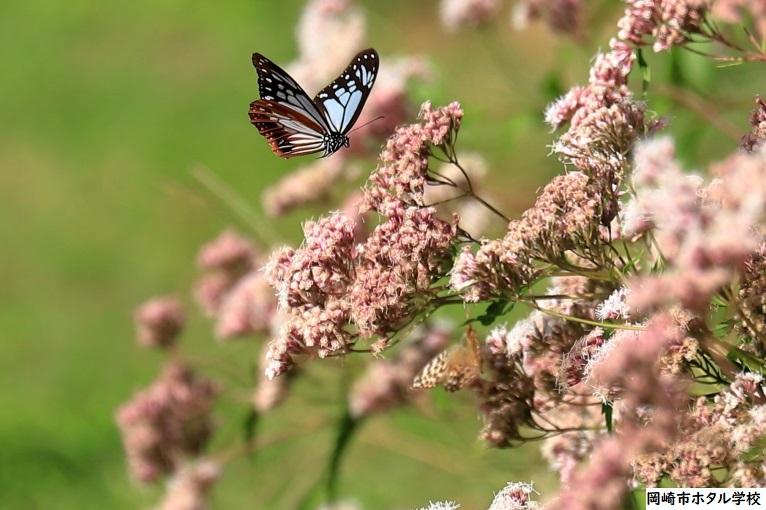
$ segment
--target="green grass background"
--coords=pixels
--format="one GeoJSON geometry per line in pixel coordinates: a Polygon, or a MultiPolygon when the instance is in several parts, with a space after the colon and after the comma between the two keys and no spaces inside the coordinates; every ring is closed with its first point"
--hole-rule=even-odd
{"type": "MultiPolygon", "coordinates": [[[[153,377],[162,357],[134,347],[131,314],[136,304],[155,293],[179,292],[194,310],[187,292],[195,275],[194,256],[199,245],[230,223],[248,228],[189,176],[190,167],[203,162],[258,209],[261,190],[302,162],[275,159],[246,119],[247,104],[258,95],[250,54],[257,50],[282,63],[295,58],[294,28],[303,2],[139,0],[132,2],[12,0],[0,4],[0,323],[0,509],[123,509],[151,507],[162,487],[142,488],[127,479],[113,409],[153,377]]],[[[589,61],[598,47],[605,47],[620,6],[615,2],[590,2],[589,15],[597,26],[581,48],[538,27],[522,32],[509,31],[506,11],[493,28],[447,35],[436,21],[436,2],[374,1],[361,2],[368,12],[368,42],[383,55],[420,54],[432,59],[434,80],[413,90],[415,99],[460,100],[467,112],[459,147],[483,153],[490,163],[489,185],[505,211],[516,214],[534,200],[535,190],[562,167],[546,153],[553,138],[541,121],[542,108],[558,92],[586,79],[589,61]]],[[[343,470],[341,493],[371,509],[414,508],[436,499],[456,499],[467,509],[482,509],[505,481],[535,478],[544,493],[553,483],[534,446],[518,450],[488,451],[475,438],[481,423],[466,395],[451,400],[438,393],[425,413],[404,409],[367,423],[351,447],[343,470]]],[[[341,397],[338,364],[327,362],[311,370],[286,406],[265,418],[260,433],[266,444],[253,459],[233,462],[212,497],[213,509],[293,509],[320,472],[332,443],[332,423],[341,397]]],[[[717,69],[707,61],[678,53],[650,58],[652,80],[648,97],[652,110],[669,115],[684,158],[692,168],[726,153],[736,144],[708,122],[654,92],[661,83],[690,88],[704,97],[713,97],[721,118],[744,131],[752,96],[763,89],[764,79],[753,67],[717,69]]],[[[183,344],[193,356],[215,361],[206,371],[230,386],[216,415],[222,429],[214,450],[237,441],[244,406],[236,401],[246,390],[247,361],[258,351],[255,343],[216,345],[208,322],[194,312],[183,344]]],[[[300,219],[321,213],[327,207],[314,207],[271,223],[285,240],[298,241],[300,219]]]]}

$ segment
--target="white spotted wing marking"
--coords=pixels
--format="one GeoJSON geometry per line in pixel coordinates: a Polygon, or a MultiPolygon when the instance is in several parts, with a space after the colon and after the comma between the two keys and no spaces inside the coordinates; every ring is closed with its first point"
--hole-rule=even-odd
{"type": "Polygon", "coordinates": [[[329,85],[320,91],[314,99],[314,103],[322,107],[326,121],[336,133],[346,134],[357,120],[373,86],[379,67],[379,58],[377,52],[373,49],[367,49],[357,54],[342,74],[329,85]]]}

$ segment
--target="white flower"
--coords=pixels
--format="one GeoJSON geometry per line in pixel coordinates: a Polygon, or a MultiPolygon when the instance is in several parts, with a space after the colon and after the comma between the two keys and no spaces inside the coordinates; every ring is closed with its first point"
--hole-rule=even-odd
{"type": "Polygon", "coordinates": [[[625,300],[630,293],[629,289],[622,287],[613,292],[608,298],[597,306],[596,311],[596,317],[600,320],[616,320],[620,319],[627,320],[630,316],[630,311],[625,300]]]}
{"type": "Polygon", "coordinates": [[[445,501],[443,502],[430,502],[429,505],[418,510],[456,510],[461,506],[455,502],[445,501]]]}
{"type": "Polygon", "coordinates": [[[532,484],[523,482],[509,482],[501,491],[497,493],[489,509],[490,510],[532,510],[540,508],[538,503],[530,500],[531,493],[535,492],[532,484]]]}

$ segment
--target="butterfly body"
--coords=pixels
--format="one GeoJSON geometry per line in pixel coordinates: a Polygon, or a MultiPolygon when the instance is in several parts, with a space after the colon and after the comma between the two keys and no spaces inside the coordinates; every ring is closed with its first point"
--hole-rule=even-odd
{"type": "Polygon", "coordinates": [[[373,49],[367,49],[357,54],[340,76],[319,92],[313,100],[288,73],[259,53],[253,54],[253,62],[258,74],[260,99],[251,103],[249,112],[250,120],[267,140],[273,152],[280,157],[289,158],[298,155],[320,153],[326,157],[349,145],[348,134],[359,116],[375,81],[379,65],[378,53],[373,49]]]}

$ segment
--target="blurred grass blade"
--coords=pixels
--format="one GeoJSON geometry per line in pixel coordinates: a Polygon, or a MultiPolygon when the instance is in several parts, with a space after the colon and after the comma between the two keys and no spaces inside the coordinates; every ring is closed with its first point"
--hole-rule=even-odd
{"type": "Polygon", "coordinates": [[[255,232],[261,242],[268,246],[279,243],[279,236],[269,227],[269,223],[266,219],[261,217],[244,199],[208,168],[201,164],[192,167],[191,174],[195,179],[235,213],[255,232]]]}
{"type": "Polygon", "coordinates": [[[257,427],[259,419],[259,413],[254,409],[249,409],[242,423],[243,431],[243,438],[247,455],[252,456],[255,452],[255,442],[257,427]]]}
{"type": "Polygon", "coordinates": [[[650,83],[651,83],[651,71],[649,66],[647,62],[644,57],[642,50],[639,48],[637,51],[637,60],[641,71],[642,89],[642,94],[644,97],[647,95],[650,83]]]}
{"type": "Polygon", "coordinates": [[[362,420],[352,417],[347,407],[343,409],[343,413],[337,425],[335,441],[333,448],[327,470],[326,487],[326,498],[328,502],[332,502],[336,500],[338,482],[344,454],[347,452],[347,448],[353,436],[362,420]]]}
{"type": "Polygon", "coordinates": [[[613,408],[612,404],[608,403],[602,403],[602,414],[604,415],[607,431],[611,434],[613,430],[613,408]]]}

